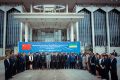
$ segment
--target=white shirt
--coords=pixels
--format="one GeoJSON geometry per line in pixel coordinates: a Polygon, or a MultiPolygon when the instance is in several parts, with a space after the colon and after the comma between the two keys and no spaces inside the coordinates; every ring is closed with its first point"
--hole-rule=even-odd
{"type": "Polygon", "coordinates": [[[29,56],[29,61],[33,61],[33,56],[29,56]]]}

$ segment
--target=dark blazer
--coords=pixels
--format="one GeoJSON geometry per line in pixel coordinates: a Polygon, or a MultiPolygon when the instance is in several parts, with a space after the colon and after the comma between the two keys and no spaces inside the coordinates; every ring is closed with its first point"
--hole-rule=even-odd
{"type": "Polygon", "coordinates": [[[115,57],[111,62],[111,71],[116,71],[117,73],[117,59],[115,57]]]}
{"type": "Polygon", "coordinates": [[[93,63],[95,65],[96,64],[96,60],[95,56],[92,56],[90,61],[92,65],[93,63]]]}
{"type": "Polygon", "coordinates": [[[117,71],[117,59],[115,57],[111,62],[111,80],[118,80],[117,71]]]}
{"type": "Polygon", "coordinates": [[[111,59],[107,58],[106,60],[105,58],[105,67],[108,73],[110,69],[110,67],[111,59]]]}
{"type": "Polygon", "coordinates": [[[7,59],[4,60],[5,71],[9,69],[10,67],[10,61],[9,63],[7,59]]]}
{"type": "Polygon", "coordinates": [[[10,68],[10,61],[9,63],[7,59],[4,60],[5,72],[5,80],[7,80],[11,77],[10,68]]]}
{"type": "Polygon", "coordinates": [[[117,53],[115,52],[113,52],[114,56],[117,56],[117,53]]]}

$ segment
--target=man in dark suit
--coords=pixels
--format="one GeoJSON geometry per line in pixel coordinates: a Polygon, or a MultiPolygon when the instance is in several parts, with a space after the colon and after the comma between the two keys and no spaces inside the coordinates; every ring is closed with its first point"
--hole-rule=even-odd
{"type": "Polygon", "coordinates": [[[57,55],[54,53],[51,58],[52,60],[52,68],[55,69],[56,69],[56,65],[57,55]]]}
{"type": "Polygon", "coordinates": [[[10,71],[10,65],[9,56],[6,56],[6,59],[4,60],[5,72],[5,80],[7,80],[12,77],[10,71]]]}
{"type": "Polygon", "coordinates": [[[14,74],[14,68],[15,64],[14,55],[12,52],[10,55],[9,62],[10,60],[10,72],[13,77],[14,74]]]}
{"type": "Polygon", "coordinates": [[[106,75],[105,62],[105,56],[106,55],[102,54],[100,62],[100,69],[101,75],[101,79],[106,79],[106,75]]]}
{"type": "Polygon", "coordinates": [[[39,52],[37,59],[37,68],[40,69],[41,69],[41,54],[39,52]]]}
{"type": "Polygon", "coordinates": [[[34,53],[33,56],[33,69],[36,69],[37,67],[37,63],[36,65],[37,59],[37,53],[34,53]]]}
{"type": "Polygon", "coordinates": [[[26,70],[30,69],[29,66],[29,57],[26,53],[25,57],[26,61],[26,70]]]}
{"type": "Polygon", "coordinates": [[[64,54],[62,52],[61,57],[61,67],[63,70],[64,66],[64,54]]]}
{"type": "Polygon", "coordinates": [[[46,68],[45,67],[45,62],[46,58],[45,53],[42,53],[41,58],[42,65],[42,69],[46,68]]]}
{"type": "Polygon", "coordinates": [[[112,54],[116,57],[117,57],[117,53],[114,49],[112,54]]]}
{"type": "Polygon", "coordinates": [[[111,76],[111,80],[118,80],[117,71],[117,59],[116,59],[114,54],[111,54],[111,61],[110,68],[111,76]]]}
{"type": "Polygon", "coordinates": [[[60,63],[59,65],[60,61],[60,54],[58,52],[57,57],[57,69],[61,68],[60,67],[60,63]]]}
{"type": "Polygon", "coordinates": [[[62,66],[62,53],[59,53],[59,67],[61,70],[62,66]]]}
{"type": "Polygon", "coordinates": [[[65,53],[64,56],[64,68],[67,69],[67,53],[65,53]]]}
{"type": "Polygon", "coordinates": [[[105,73],[104,76],[105,74],[105,79],[108,80],[109,80],[109,75],[110,65],[111,61],[107,54],[105,56],[105,62],[104,60],[105,64],[105,73]]]}
{"type": "Polygon", "coordinates": [[[91,53],[90,65],[91,67],[91,73],[94,75],[96,75],[96,59],[94,53],[91,53]]]}

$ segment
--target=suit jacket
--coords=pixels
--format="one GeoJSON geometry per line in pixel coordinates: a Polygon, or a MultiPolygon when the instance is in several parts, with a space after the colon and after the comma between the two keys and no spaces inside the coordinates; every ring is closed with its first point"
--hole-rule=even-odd
{"type": "Polygon", "coordinates": [[[27,63],[28,61],[29,63],[29,56],[28,55],[24,56],[27,58],[25,58],[27,63]]]}
{"type": "Polygon", "coordinates": [[[96,63],[96,60],[95,56],[92,56],[90,60],[90,64],[93,65],[97,64],[96,63]]]}
{"type": "Polygon", "coordinates": [[[117,73],[117,59],[115,57],[112,61],[111,59],[111,71],[116,71],[117,73]]]}
{"type": "Polygon", "coordinates": [[[4,60],[5,71],[8,71],[10,68],[10,61],[9,63],[7,59],[4,60]]]}
{"type": "Polygon", "coordinates": [[[115,52],[113,52],[114,56],[117,56],[117,53],[115,52]]]}
{"type": "Polygon", "coordinates": [[[110,65],[111,61],[108,57],[106,60],[105,58],[105,67],[108,72],[109,72],[110,68],[110,65]]]}

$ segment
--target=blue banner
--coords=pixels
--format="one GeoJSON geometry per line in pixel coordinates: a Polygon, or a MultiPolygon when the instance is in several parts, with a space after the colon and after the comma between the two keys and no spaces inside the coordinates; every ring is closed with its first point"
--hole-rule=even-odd
{"type": "Polygon", "coordinates": [[[25,53],[23,52],[27,53],[31,52],[29,53],[42,52],[65,52],[70,53],[68,52],[80,53],[80,42],[19,42],[18,47],[18,52],[21,53],[25,53]]]}

